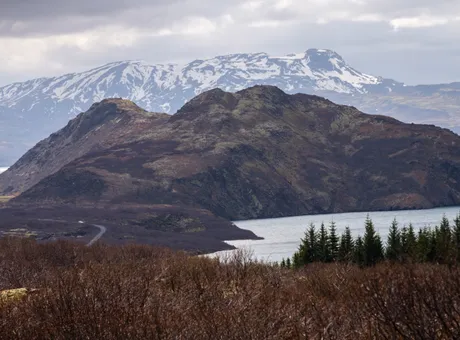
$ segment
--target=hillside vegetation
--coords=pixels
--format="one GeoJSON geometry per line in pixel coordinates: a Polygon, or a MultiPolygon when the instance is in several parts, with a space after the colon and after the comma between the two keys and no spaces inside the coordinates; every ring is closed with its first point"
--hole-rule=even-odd
{"type": "Polygon", "coordinates": [[[365,269],[346,264],[314,264],[296,271],[251,261],[247,254],[241,253],[228,260],[189,256],[185,253],[144,246],[117,246],[97,245],[90,248],[67,242],[39,244],[31,240],[5,238],[0,240],[0,290],[27,288],[2,294],[13,298],[4,298],[0,303],[0,334],[3,339],[269,339],[458,339],[460,335],[460,269],[456,266],[424,264],[382,264],[365,269]]]}
{"type": "Polygon", "coordinates": [[[410,209],[460,205],[460,137],[448,130],[426,125],[405,124],[390,117],[365,114],[352,107],[338,105],[321,97],[302,94],[289,95],[274,86],[255,86],[235,93],[215,89],[201,94],[188,102],[173,116],[146,112],[127,100],[108,99],[96,104],[73,120],[65,127],[37,145],[0,176],[0,195],[21,194],[8,204],[38,205],[46,201],[48,205],[67,204],[77,206],[125,203],[168,205],[205,209],[217,216],[232,220],[292,216],[316,213],[410,209]]]}

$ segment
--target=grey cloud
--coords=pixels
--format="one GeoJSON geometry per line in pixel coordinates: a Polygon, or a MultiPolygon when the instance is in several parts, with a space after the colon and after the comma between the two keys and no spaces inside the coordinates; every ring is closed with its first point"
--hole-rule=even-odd
{"type": "Polygon", "coordinates": [[[160,29],[191,16],[200,16],[212,19],[217,16],[224,14],[232,13],[243,20],[275,20],[288,22],[292,20],[305,21],[314,21],[315,17],[331,12],[345,10],[358,14],[377,13],[388,18],[410,16],[414,16],[424,13],[435,15],[451,15],[455,13],[460,13],[460,2],[456,0],[368,0],[363,4],[354,4],[348,0],[339,1],[333,0],[329,7],[322,6],[323,13],[317,11],[318,1],[311,3],[307,0],[295,2],[294,6],[278,9],[274,8],[278,0],[265,0],[262,6],[253,12],[246,13],[237,7],[248,0],[225,1],[207,0],[82,0],[75,1],[59,0],[0,0],[0,36],[44,36],[52,34],[80,32],[98,27],[116,24],[150,30],[160,29]]]}
{"type": "MultiPolygon", "coordinates": [[[[7,36],[22,37],[37,35],[44,37],[58,34],[78,32],[115,24],[148,32],[170,27],[175,23],[181,23],[188,17],[199,16],[213,20],[225,14],[231,14],[236,21],[230,28],[217,30],[210,35],[196,36],[173,35],[167,36],[140,36],[131,46],[97,46],[85,50],[71,44],[52,46],[44,52],[42,66],[24,73],[0,73],[0,83],[7,83],[13,80],[25,80],[35,77],[52,75],[49,65],[62,65],[62,70],[52,72],[58,74],[83,70],[113,61],[129,59],[143,59],[149,62],[189,61],[229,53],[264,51],[273,54],[284,54],[303,51],[310,47],[329,48],[337,51],[353,66],[362,71],[411,83],[443,82],[460,80],[460,71],[456,66],[459,62],[460,50],[457,41],[460,22],[434,27],[394,32],[387,21],[374,23],[352,22],[331,22],[324,25],[316,25],[314,19],[324,13],[305,8],[301,11],[296,7],[277,10],[274,6],[277,0],[267,0],[263,6],[254,11],[242,11],[238,6],[246,1],[176,0],[139,0],[135,1],[113,0],[87,0],[71,1],[43,0],[34,2],[22,0],[0,0],[0,38],[7,36]],[[268,27],[250,28],[250,22],[280,20],[288,24],[276,28],[268,27]]],[[[456,0],[369,0],[363,5],[353,5],[344,0],[341,6],[333,6],[337,1],[332,0],[330,11],[347,10],[355,14],[376,13],[386,18],[418,16],[423,13],[438,16],[449,15],[460,15],[460,2],[456,0]]],[[[7,55],[8,51],[0,51],[0,56],[7,55]]],[[[297,4],[301,6],[304,1],[299,0],[297,4]]]]}
{"type": "Polygon", "coordinates": [[[108,15],[126,10],[134,7],[143,7],[147,5],[164,5],[171,2],[171,0],[139,0],[135,1],[123,0],[81,0],[77,1],[57,0],[2,0],[0,14],[0,18],[6,20],[34,20],[44,18],[55,18],[61,16],[90,16],[108,15]]]}
{"type": "Polygon", "coordinates": [[[204,0],[138,0],[134,1],[120,0],[92,0],[66,1],[52,0],[26,1],[2,0],[0,15],[0,36],[38,36],[79,32],[97,27],[105,26],[114,24],[146,29],[160,29],[173,22],[181,20],[185,17],[192,16],[215,17],[245,1],[237,0],[230,4],[222,3],[218,1],[204,0]]]}
{"type": "Polygon", "coordinates": [[[301,23],[294,25],[272,29],[262,28],[249,28],[242,26],[234,27],[230,30],[216,33],[204,39],[189,39],[183,36],[145,37],[132,47],[110,47],[102,51],[82,51],[76,48],[61,48],[47,56],[50,62],[61,62],[65,60],[70,70],[82,70],[111,61],[130,59],[144,59],[151,63],[173,61],[182,62],[211,57],[222,54],[248,52],[264,52],[281,55],[293,52],[300,52],[310,48],[329,48],[337,51],[353,66],[365,72],[411,83],[444,82],[460,79],[460,73],[453,63],[460,55],[460,47],[451,43],[456,39],[454,27],[451,35],[445,34],[445,30],[438,28],[413,31],[393,32],[383,23],[376,24],[362,23],[347,24],[335,23],[320,26],[310,23],[301,23]],[[443,55],[444,51],[448,51],[448,55],[443,55]],[[443,62],[439,61],[441,57],[445,58],[443,62]],[[238,38],[245,35],[245,39],[238,38]]]}

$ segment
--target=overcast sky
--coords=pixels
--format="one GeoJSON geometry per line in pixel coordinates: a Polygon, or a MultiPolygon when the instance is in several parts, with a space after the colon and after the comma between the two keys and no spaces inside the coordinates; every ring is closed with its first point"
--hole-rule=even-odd
{"type": "Polygon", "coordinates": [[[49,76],[83,70],[117,60],[140,59],[150,62],[182,62],[230,53],[247,52],[265,52],[276,55],[302,52],[309,48],[330,48],[343,56],[347,62],[360,71],[391,78],[411,84],[460,81],[460,45],[458,36],[460,31],[460,0],[206,0],[0,0],[0,85],[43,76],[49,76]]]}

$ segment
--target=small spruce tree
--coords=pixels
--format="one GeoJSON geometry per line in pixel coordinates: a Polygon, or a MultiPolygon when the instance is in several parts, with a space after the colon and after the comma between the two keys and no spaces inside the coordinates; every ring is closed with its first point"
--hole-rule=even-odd
{"type": "Polygon", "coordinates": [[[320,229],[319,233],[318,248],[318,261],[321,262],[326,262],[328,261],[330,257],[328,237],[328,233],[324,223],[322,223],[320,229]]]}
{"type": "Polygon", "coordinates": [[[454,224],[452,230],[453,250],[455,256],[455,260],[457,263],[460,262],[460,213],[454,220],[454,224]]]}
{"type": "Polygon", "coordinates": [[[367,216],[365,223],[365,233],[363,238],[364,256],[365,254],[364,261],[364,266],[372,266],[379,262],[383,259],[383,248],[382,243],[380,237],[376,233],[372,220],[367,216]]]}
{"type": "Polygon", "coordinates": [[[314,262],[318,261],[319,257],[318,251],[319,245],[317,233],[315,227],[316,226],[312,223],[310,226],[308,230],[308,241],[309,249],[308,258],[309,262],[314,262]]]}
{"type": "Polygon", "coordinates": [[[436,260],[440,263],[448,263],[452,256],[450,253],[452,248],[451,247],[451,231],[449,222],[445,215],[444,215],[441,222],[439,229],[437,233],[436,242],[436,260]]]}
{"type": "Polygon", "coordinates": [[[347,226],[345,230],[340,239],[339,253],[338,256],[340,262],[349,262],[353,260],[354,241],[352,237],[350,228],[347,226]]]}
{"type": "Polygon", "coordinates": [[[389,231],[387,242],[386,251],[386,258],[390,261],[394,262],[401,261],[402,250],[401,239],[401,233],[398,227],[398,224],[395,217],[393,221],[389,231]]]}
{"type": "Polygon", "coordinates": [[[406,243],[406,247],[404,250],[405,255],[406,254],[407,258],[411,260],[411,261],[415,261],[416,254],[417,240],[417,239],[412,223],[410,223],[408,228],[407,231],[406,243]]]}
{"type": "Polygon", "coordinates": [[[295,252],[293,256],[292,265],[293,268],[296,269],[303,267],[302,259],[299,252],[295,252]]]}
{"type": "Polygon", "coordinates": [[[358,236],[355,242],[353,257],[353,262],[360,266],[363,266],[365,263],[365,253],[364,244],[363,240],[361,236],[358,236]]]}
{"type": "Polygon", "coordinates": [[[286,268],[286,263],[284,258],[283,257],[280,265],[281,268],[286,268]]]}
{"type": "Polygon", "coordinates": [[[419,230],[416,247],[416,255],[415,259],[416,261],[421,263],[428,262],[431,248],[431,231],[429,228],[425,227],[425,228],[419,230]]]}
{"type": "Polygon", "coordinates": [[[334,262],[338,260],[339,246],[339,238],[337,235],[337,231],[336,227],[335,222],[331,221],[329,228],[329,233],[327,241],[328,241],[328,262],[334,262]]]}

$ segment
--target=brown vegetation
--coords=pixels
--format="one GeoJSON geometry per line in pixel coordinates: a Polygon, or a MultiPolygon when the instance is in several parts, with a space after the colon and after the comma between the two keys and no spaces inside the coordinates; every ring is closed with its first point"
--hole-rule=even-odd
{"type": "Polygon", "coordinates": [[[2,339],[405,339],[454,339],[460,337],[460,270],[456,267],[422,264],[413,265],[381,264],[376,267],[363,269],[344,264],[312,264],[302,270],[294,271],[250,261],[249,256],[241,253],[231,259],[223,260],[189,256],[185,253],[139,245],[119,246],[96,245],[90,248],[63,241],[46,244],[38,244],[31,240],[6,238],[0,240],[0,289],[29,288],[39,290],[23,299],[14,299],[0,306],[0,333],[2,339]]]}
{"type": "Polygon", "coordinates": [[[0,194],[22,193],[7,204],[70,204],[77,206],[88,204],[163,204],[205,209],[218,216],[231,220],[293,216],[317,213],[410,209],[460,205],[460,137],[448,130],[426,125],[406,124],[389,117],[365,114],[352,107],[337,105],[320,97],[301,94],[289,95],[272,86],[255,86],[235,93],[229,93],[216,89],[202,93],[187,103],[173,116],[147,112],[121,99],[105,99],[69,122],[67,126],[39,143],[0,176],[0,194]]]}

